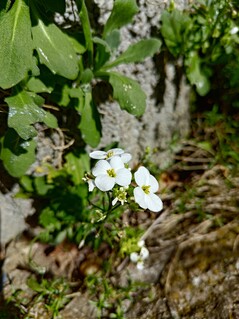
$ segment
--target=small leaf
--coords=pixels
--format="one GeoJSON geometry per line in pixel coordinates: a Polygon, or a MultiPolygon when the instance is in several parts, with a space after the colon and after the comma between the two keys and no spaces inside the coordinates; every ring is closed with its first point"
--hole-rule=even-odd
{"type": "Polygon", "coordinates": [[[4,166],[9,173],[11,175],[15,177],[20,177],[26,173],[31,164],[33,164],[35,160],[35,153],[36,143],[34,140],[30,140],[26,141],[21,139],[18,135],[13,129],[9,129],[6,134],[4,138],[2,144],[1,157],[4,166]]]}
{"type": "Polygon", "coordinates": [[[78,59],[70,40],[69,40],[67,35],[64,33],[54,24],[46,22],[42,19],[39,13],[33,3],[32,1],[32,11],[34,19],[34,24],[32,28],[33,41],[36,49],[38,53],[41,63],[46,65],[52,72],[60,75],[66,78],[73,80],[77,77],[79,71],[78,64],[78,59]]]}
{"type": "Polygon", "coordinates": [[[29,9],[24,0],[16,0],[11,9],[6,13],[1,15],[0,22],[0,67],[1,73],[0,82],[0,86],[4,89],[10,88],[18,83],[25,77],[32,66],[32,57],[33,47],[31,35],[31,25],[29,11],[29,9]]]}
{"type": "Polygon", "coordinates": [[[187,76],[191,84],[196,86],[196,89],[199,95],[203,96],[207,94],[209,92],[210,88],[210,83],[208,78],[204,72],[203,71],[201,65],[201,61],[196,52],[190,52],[190,53],[185,61],[185,65],[187,66],[186,71],[187,76]]]}
{"type": "Polygon", "coordinates": [[[109,72],[109,81],[113,88],[113,96],[119,103],[121,108],[132,114],[137,116],[141,116],[144,112],[146,107],[146,95],[138,83],[134,80],[124,76],[116,72],[109,72]]]}
{"type": "Polygon", "coordinates": [[[151,39],[142,40],[135,44],[129,46],[127,50],[123,53],[115,60],[104,66],[104,69],[106,69],[114,67],[120,64],[127,63],[141,62],[142,61],[146,58],[148,57],[152,57],[156,52],[158,52],[161,46],[161,42],[160,40],[151,38],[151,39]]]}
{"type": "Polygon", "coordinates": [[[53,89],[52,87],[47,87],[39,78],[31,77],[29,81],[28,81],[26,86],[28,89],[29,90],[36,93],[43,93],[41,92],[51,93],[53,89]]]}
{"type": "Polygon", "coordinates": [[[50,127],[57,128],[57,122],[55,117],[51,114],[45,111],[37,105],[31,95],[24,91],[20,91],[16,88],[14,89],[13,95],[5,99],[5,100],[9,107],[8,126],[15,129],[22,139],[28,140],[30,138],[36,136],[36,131],[32,124],[39,122],[43,122],[50,127]]]}
{"type": "Polygon", "coordinates": [[[103,37],[105,38],[107,34],[108,34],[113,31],[113,30],[118,29],[127,24],[131,22],[134,16],[138,11],[138,7],[135,0],[115,0],[113,8],[110,16],[106,23],[105,28],[104,26],[103,37]]]}
{"type": "Polygon", "coordinates": [[[81,121],[79,125],[79,127],[81,131],[83,140],[88,144],[93,147],[95,147],[99,144],[101,136],[101,127],[99,114],[97,109],[94,103],[93,104],[92,96],[91,92],[85,92],[85,95],[84,104],[81,116],[81,121]]]}

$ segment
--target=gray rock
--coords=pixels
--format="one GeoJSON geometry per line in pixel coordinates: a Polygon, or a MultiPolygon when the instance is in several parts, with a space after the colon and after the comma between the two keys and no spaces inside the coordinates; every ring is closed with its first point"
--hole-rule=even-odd
{"type": "Polygon", "coordinates": [[[10,240],[14,238],[26,229],[27,227],[25,220],[26,217],[33,214],[34,210],[31,205],[31,201],[23,199],[17,199],[13,198],[11,193],[4,195],[0,193],[0,247],[4,247],[10,240]]]}

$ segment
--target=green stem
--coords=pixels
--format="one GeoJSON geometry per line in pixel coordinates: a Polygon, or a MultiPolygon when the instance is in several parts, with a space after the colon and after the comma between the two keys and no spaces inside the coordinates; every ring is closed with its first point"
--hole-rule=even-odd
{"type": "Polygon", "coordinates": [[[93,43],[91,30],[88,12],[86,5],[84,0],[82,0],[82,4],[80,13],[79,14],[82,25],[84,36],[85,36],[86,46],[88,53],[88,57],[89,61],[88,62],[89,66],[92,66],[93,64],[93,43]]]}

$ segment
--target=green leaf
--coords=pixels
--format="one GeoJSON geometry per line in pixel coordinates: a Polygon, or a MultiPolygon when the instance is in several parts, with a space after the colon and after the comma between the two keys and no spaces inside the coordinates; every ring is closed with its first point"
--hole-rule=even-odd
{"type": "Polygon", "coordinates": [[[109,72],[109,82],[113,88],[113,96],[119,103],[121,108],[132,114],[136,116],[140,116],[144,113],[146,106],[146,95],[138,83],[134,80],[124,76],[116,72],[109,72]]]}
{"type": "Polygon", "coordinates": [[[141,62],[142,61],[146,58],[148,57],[152,57],[154,54],[158,52],[162,44],[160,40],[151,38],[151,39],[142,40],[135,44],[129,46],[127,50],[123,53],[115,60],[104,66],[104,69],[106,69],[114,67],[120,64],[127,63],[141,62]]]}
{"type": "Polygon", "coordinates": [[[138,11],[138,7],[135,0],[115,0],[113,8],[110,16],[106,23],[105,28],[104,26],[103,37],[105,38],[107,34],[108,34],[113,31],[113,30],[118,29],[127,24],[131,22],[133,17],[138,11]]]}
{"type": "Polygon", "coordinates": [[[40,15],[35,6],[32,3],[32,9],[34,20],[34,24],[32,28],[33,41],[39,56],[40,62],[48,67],[52,72],[52,73],[57,74],[69,79],[74,80],[77,76],[79,71],[78,64],[78,59],[72,44],[67,35],[60,30],[56,25],[43,20],[40,15]]]}
{"type": "Polygon", "coordinates": [[[13,129],[9,129],[6,134],[4,138],[2,144],[1,157],[4,166],[9,173],[10,174],[15,177],[20,177],[26,173],[31,164],[33,164],[35,160],[35,153],[36,143],[34,140],[30,140],[26,141],[21,139],[18,135],[13,129]]]}
{"type": "Polygon", "coordinates": [[[187,76],[191,84],[196,86],[196,89],[199,95],[203,96],[207,94],[209,92],[210,88],[210,83],[208,78],[204,72],[203,71],[201,65],[201,61],[196,52],[190,52],[190,53],[185,61],[185,65],[187,66],[186,71],[187,76]]]}
{"type": "Polygon", "coordinates": [[[82,177],[83,179],[85,173],[90,171],[90,167],[89,158],[88,154],[84,153],[82,153],[77,156],[73,153],[69,153],[65,156],[66,162],[65,166],[68,173],[69,174],[72,176],[72,179],[75,185],[78,185],[82,183],[82,177]]]}
{"type": "Polygon", "coordinates": [[[186,45],[187,41],[187,28],[189,27],[190,23],[190,19],[187,15],[176,9],[171,13],[170,13],[166,11],[163,12],[162,17],[162,21],[161,32],[164,38],[166,44],[171,53],[175,56],[182,54],[184,50],[184,46],[186,45]]]}
{"type": "Polygon", "coordinates": [[[36,93],[43,93],[41,92],[51,93],[53,89],[53,87],[47,87],[40,78],[31,77],[29,81],[28,81],[26,86],[28,90],[29,90],[36,93]]]}
{"type": "Polygon", "coordinates": [[[39,122],[43,122],[50,127],[57,128],[57,123],[56,118],[51,114],[45,111],[37,105],[32,96],[28,92],[24,91],[20,91],[16,88],[15,89],[13,95],[5,99],[5,100],[9,107],[8,126],[15,129],[22,139],[27,140],[32,137],[36,136],[36,131],[32,124],[39,122]]]}
{"type": "Polygon", "coordinates": [[[88,144],[93,147],[95,147],[99,144],[101,136],[101,127],[99,114],[97,109],[94,103],[93,104],[92,96],[91,92],[85,92],[85,95],[84,104],[81,116],[81,121],[79,125],[79,127],[81,131],[83,140],[88,144]]]}
{"type": "Polygon", "coordinates": [[[32,66],[32,57],[33,47],[31,35],[31,25],[29,11],[29,9],[24,0],[16,0],[11,9],[6,13],[1,15],[0,22],[0,67],[1,73],[0,82],[0,86],[4,89],[10,88],[18,83],[25,77],[32,66]]]}

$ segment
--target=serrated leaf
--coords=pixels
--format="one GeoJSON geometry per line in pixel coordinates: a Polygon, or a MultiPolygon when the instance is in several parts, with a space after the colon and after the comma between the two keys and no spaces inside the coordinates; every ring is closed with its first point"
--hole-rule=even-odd
{"type": "Polygon", "coordinates": [[[89,158],[88,154],[84,153],[82,153],[77,156],[73,153],[69,153],[65,156],[66,162],[65,166],[68,173],[69,174],[72,176],[73,183],[76,185],[78,185],[82,183],[82,177],[83,179],[85,173],[90,171],[90,165],[89,158]]]}
{"type": "Polygon", "coordinates": [[[31,26],[29,9],[24,0],[16,0],[11,9],[6,13],[1,15],[0,24],[0,68],[1,72],[0,81],[0,86],[4,89],[10,88],[20,82],[25,77],[32,66],[32,57],[33,47],[31,35],[31,26]]]}
{"type": "Polygon", "coordinates": [[[12,129],[9,129],[6,134],[4,138],[2,144],[1,157],[4,166],[9,173],[11,175],[15,177],[20,177],[26,173],[31,164],[33,164],[35,160],[35,153],[36,143],[34,140],[30,140],[26,141],[20,138],[16,132],[12,129]]]}
{"type": "Polygon", "coordinates": [[[8,124],[9,127],[14,128],[22,139],[27,140],[32,137],[36,136],[36,131],[32,124],[39,122],[43,122],[50,127],[57,128],[57,123],[56,118],[51,114],[45,111],[37,105],[32,97],[28,92],[24,91],[20,91],[16,88],[14,91],[13,95],[5,99],[5,100],[9,107],[8,124]]]}
{"type": "Polygon", "coordinates": [[[135,44],[129,46],[127,50],[123,53],[115,60],[104,66],[104,69],[106,69],[114,67],[120,64],[134,63],[143,61],[144,59],[148,57],[152,57],[155,53],[159,51],[160,48],[162,43],[160,40],[151,38],[151,39],[142,40],[135,44]]]}
{"type": "Polygon", "coordinates": [[[33,41],[39,56],[40,62],[48,67],[52,72],[52,73],[57,74],[69,79],[74,80],[77,76],[79,71],[78,64],[78,59],[72,44],[67,35],[60,30],[56,25],[48,22],[42,19],[39,13],[34,5],[32,3],[32,11],[34,18],[34,24],[32,28],[33,41]]]}
{"type": "Polygon", "coordinates": [[[95,147],[99,144],[101,136],[101,126],[99,114],[97,109],[94,103],[93,104],[92,96],[91,92],[85,92],[85,96],[84,103],[81,115],[81,121],[79,125],[79,127],[81,131],[83,140],[88,144],[93,147],[95,147]]]}
{"type": "Polygon", "coordinates": [[[138,7],[136,1],[134,0],[115,0],[113,8],[110,16],[105,25],[103,33],[103,37],[105,38],[107,34],[108,34],[113,31],[113,30],[118,29],[127,24],[131,22],[134,16],[138,11],[138,7]]]}
{"type": "Polygon", "coordinates": [[[113,88],[113,96],[118,102],[121,108],[132,114],[136,116],[140,116],[144,113],[146,106],[146,95],[138,83],[134,80],[120,74],[116,72],[109,72],[109,82],[113,88]]]}

